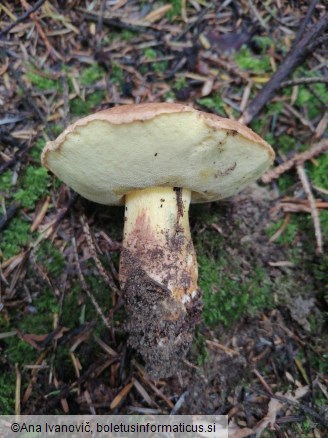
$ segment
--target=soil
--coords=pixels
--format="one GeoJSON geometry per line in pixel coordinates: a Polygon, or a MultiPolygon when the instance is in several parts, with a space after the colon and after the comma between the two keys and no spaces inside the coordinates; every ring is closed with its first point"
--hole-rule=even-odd
{"type": "MultiPolygon", "coordinates": [[[[242,410],[248,410],[249,418],[263,418],[267,413],[266,399],[257,394],[255,390],[264,391],[260,382],[247,391],[248,382],[252,380],[253,368],[269,367],[271,373],[281,380],[286,370],[292,376],[297,376],[294,360],[296,354],[306,348],[305,343],[293,334],[300,326],[304,326],[307,314],[296,323],[292,313],[285,306],[270,312],[240,320],[238,325],[231,328],[219,326],[210,331],[202,324],[200,328],[206,338],[218,339],[219,345],[230,346],[232,351],[225,352],[208,344],[209,354],[204,364],[196,371],[185,365],[180,374],[180,380],[175,380],[180,393],[184,388],[188,388],[184,403],[179,414],[198,414],[227,413],[227,406],[233,407],[240,404],[242,410]]],[[[286,256],[282,247],[270,242],[266,233],[267,226],[273,222],[269,212],[272,206],[273,194],[266,189],[254,184],[230,200],[225,201],[220,208],[220,218],[218,222],[225,237],[224,250],[231,256],[238,257],[241,262],[241,276],[244,269],[249,269],[249,260],[256,258],[258,265],[265,267],[268,277],[273,278],[279,291],[279,284],[282,284],[285,269],[269,265],[270,261],[284,260],[286,256]],[[230,237],[235,232],[234,241],[247,242],[246,246],[235,246],[230,237]]],[[[289,308],[294,301],[294,297],[286,297],[289,308]]],[[[294,274],[295,278],[300,274],[297,270],[294,274]]],[[[311,300],[311,310],[315,305],[311,300]]],[[[254,426],[250,420],[248,427],[254,426]]],[[[303,331],[304,340],[306,335],[303,331]]]]}

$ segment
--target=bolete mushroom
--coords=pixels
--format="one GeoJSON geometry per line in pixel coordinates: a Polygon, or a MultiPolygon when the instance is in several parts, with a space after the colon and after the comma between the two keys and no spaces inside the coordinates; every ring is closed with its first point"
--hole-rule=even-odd
{"type": "Polygon", "coordinates": [[[79,120],[64,131],[55,141],[47,143],[42,155],[42,163],[58,177],[80,194],[89,200],[108,205],[125,205],[125,222],[119,274],[121,287],[129,316],[129,341],[144,357],[148,370],[154,378],[169,376],[175,373],[190,346],[195,325],[200,318],[201,308],[201,295],[197,285],[197,262],[189,228],[188,211],[190,202],[198,203],[215,201],[235,194],[260,177],[272,162],[274,155],[272,148],[254,132],[237,122],[198,111],[186,105],[163,103],[146,104],[121,106],[99,112],[79,120]]]}

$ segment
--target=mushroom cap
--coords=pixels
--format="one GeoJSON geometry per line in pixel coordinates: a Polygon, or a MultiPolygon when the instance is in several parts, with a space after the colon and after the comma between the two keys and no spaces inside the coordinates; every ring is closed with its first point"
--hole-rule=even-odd
{"type": "Polygon", "coordinates": [[[47,143],[42,154],[42,164],[77,192],[89,200],[108,205],[123,205],[125,193],[135,190],[159,186],[182,187],[191,190],[191,202],[204,202],[213,201],[232,196],[260,177],[272,163],[274,156],[272,147],[251,130],[238,122],[196,110],[186,105],[166,103],[147,103],[136,105],[125,105],[98,112],[79,120],[70,126],[54,141],[47,143]]]}

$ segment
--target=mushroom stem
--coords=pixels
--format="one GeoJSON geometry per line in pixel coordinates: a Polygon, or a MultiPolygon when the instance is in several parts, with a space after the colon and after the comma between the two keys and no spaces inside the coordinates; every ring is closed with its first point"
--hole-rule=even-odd
{"type": "Polygon", "coordinates": [[[146,360],[150,372],[156,378],[157,370],[163,378],[163,363],[167,363],[167,375],[172,375],[172,368],[188,350],[191,342],[194,327],[200,313],[200,295],[197,288],[197,268],[196,255],[191,238],[188,214],[191,192],[185,189],[169,187],[157,187],[149,189],[138,190],[127,193],[125,201],[125,219],[123,243],[120,264],[120,281],[130,318],[130,344],[139,350],[146,360]]]}
{"type": "Polygon", "coordinates": [[[191,193],[184,189],[165,187],[158,187],[150,189],[136,190],[126,195],[125,206],[125,219],[123,245],[124,250],[120,265],[120,281],[123,289],[128,275],[125,255],[128,251],[130,257],[132,256],[148,276],[169,290],[174,298],[183,302],[189,301],[192,294],[196,292],[197,286],[197,270],[196,257],[190,233],[188,213],[191,193]]]}

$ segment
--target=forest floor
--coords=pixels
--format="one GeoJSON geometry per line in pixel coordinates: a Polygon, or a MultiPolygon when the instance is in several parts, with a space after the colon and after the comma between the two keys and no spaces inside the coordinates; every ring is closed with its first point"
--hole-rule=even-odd
{"type": "Polygon", "coordinates": [[[327,15],[325,1],[301,1],[269,0],[265,2],[247,0],[213,1],[194,0],[150,1],[102,0],[2,1],[0,6],[0,286],[0,413],[85,414],[125,413],[228,414],[233,437],[324,437],[328,426],[328,162],[327,147],[328,101],[327,78],[328,68],[327,33],[321,33],[303,59],[299,61],[257,115],[249,117],[252,101],[267,84],[298,41],[327,15]],[[40,165],[40,154],[47,140],[53,140],[68,124],[87,114],[117,105],[146,102],[180,102],[236,121],[243,116],[253,130],[268,141],[276,151],[275,167],[285,162],[294,164],[258,182],[233,198],[219,202],[190,206],[190,225],[199,265],[199,281],[204,303],[202,322],[197,327],[192,347],[177,376],[155,382],[146,374],[142,358],[128,346],[127,319],[119,289],[117,273],[124,218],[123,208],[98,205],[81,198],[40,165]],[[299,158],[304,151],[311,151],[306,159],[299,158]],[[321,152],[313,153],[318,143],[321,152]],[[35,5],[34,13],[27,13],[35,5]]]}

